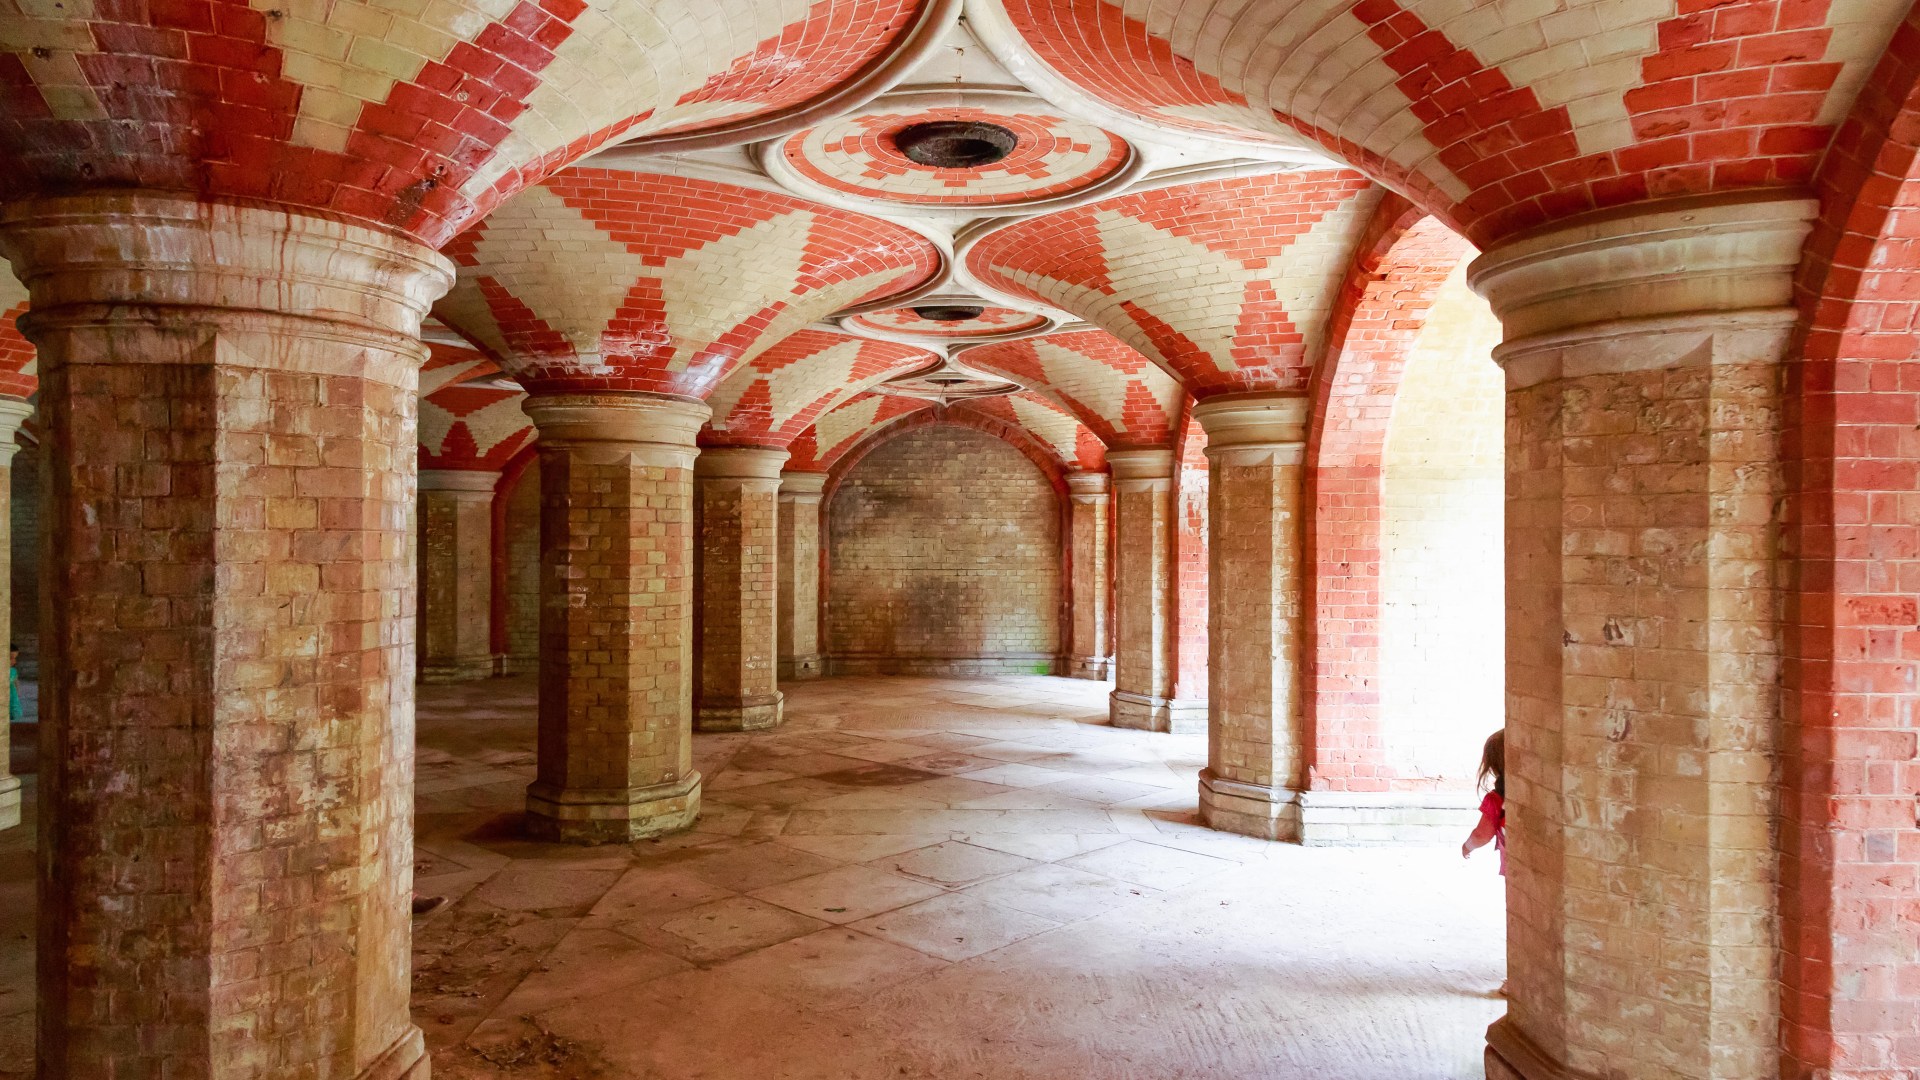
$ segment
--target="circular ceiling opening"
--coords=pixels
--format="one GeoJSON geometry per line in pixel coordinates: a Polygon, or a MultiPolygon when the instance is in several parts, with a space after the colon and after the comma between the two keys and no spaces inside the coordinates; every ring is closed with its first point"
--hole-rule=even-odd
{"type": "Polygon", "coordinates": [[[939,323],[950,323],[967,321],[982,316],[984,307],[952,304],[915,306],[913,312],[923,320],[939,323]]]}
{"type": "Polygon", "coordinates": [[[903,155],[915,163],[936,168],[963,169],[977,168],[1003,160],[1012,152],[1018,141],[1014,132],[998,125],[967,121],[930,121],[910,125],[893,134],[894,143],[903,155]]]}

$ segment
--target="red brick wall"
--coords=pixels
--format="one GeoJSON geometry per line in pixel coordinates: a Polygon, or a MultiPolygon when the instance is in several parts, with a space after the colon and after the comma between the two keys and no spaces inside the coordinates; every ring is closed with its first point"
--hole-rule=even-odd
{"type": "Polygon", "coordinates": [[[1208,642],[1208,525],[1209,479],[1205,432],[1190,416],[1185,416],[1175,452],[1173,503],[1173,602],[1175,606],[1173,656],[1174,685],[1171,698],[1204,702],[1207,694],[1208,642]]]}
{"type": "Polygon", "coordinates": [[[1920,951],[1913,946],[1920,919],[1920,828],[1915,825],[1915,793],[1920,791],[1920,734],[1914,694],[1920,671],[1920,408],[1920,109],[1920,11],[1909,14],[1838,136],[1820,177],[1824,215],[1811,239],[1799,286],[1810,329],[1787,369],[1787,545],[1799,572],[1786,609],[1782,824],[1783,1076],[1866,1080],[1920,1074],[1920,951]]]}
{"type": "Polygon", "coordinates": [[[912,428],[870,451],[845,475],[832,495],[828,513],[828,566],[825,638],[834,671],[1052,672],[1061,646],[1061,544],[1059,500],[1052,484],[1019,450],[986,433],[947,423],[912,428]]]}

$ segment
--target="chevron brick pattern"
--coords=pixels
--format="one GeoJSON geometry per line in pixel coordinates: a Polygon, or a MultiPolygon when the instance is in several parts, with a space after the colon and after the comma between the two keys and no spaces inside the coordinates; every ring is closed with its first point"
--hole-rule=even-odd
{"type": "Polygon", "coordinates": [[[534,429],[520,405],[527,397],[523,390],[473,384],[469,381],[500,373],[496,364],[476,351],[434,343],[420,376],[419,432],[422,469],[467,469],[498,472],[535,438],[534,429]]]}
{"type": "Polygon", "coordinates": [[[993,419],[1024,432],[1048,452],[1060,467],[1071,470],[1100,471],[1105,469],[1105,446],[1098,437],[1065,408],[1032,391],[1022,391],[1015,394],[969,400],[953,406],[951,411],[961,413],[968,412],[993,419]]]}
{"type": "Polygon", "coordinates": [[[966,364],[1009,378],[1065,408],[1109,447],[1162,447],[1171,445],[1182,392],[1180,385],[1132,347],[1102,329],[1060,333],[967,349],[961,356],[966,364]]]}
{"type": "Polygon", "coordinates": [[[0,180],[1,198],[102,186],[149,187],[275,201],[384,224],[438,246],[513,192],[616,137],[696,130],[791,111],[852,80],[898,44],[925,6],[915,0],[437,0],[403,5],[353,0],[81,0],[69,4],[13,3],[0,8],[0,152],[17,165],[0,180]]]}
{"type": "Polygon", "coordinates": [[[967,251],[969,269],[990,285],[1076,314],[1159,362],[1197,396],[1247,390],[1304,390],[1343,270],[1380,192],[1354,171],[1332,170],[1234,178],[1133,194],[1027,220],[989,234],[967,251]]]}
{"type": "Polygon", "coordinates": [[[1013,24],[1049,66],[1108,104],[1163,124],[1284,144],[1309,139],[1406,194],[1480,243],[1575,212],[1661,196],[1806,182],[1905,8],[1898,0],[1762,0],[1727,4],[1688,0],[1577,0],[1547,8],[1522,0],[1472,4],[1451,0],[1287,0],[1258,5],[1227,5],[1201,0],[1004,0],[1013,24]]]}
{"type": "Polygon", "coordinates": [[[780,195],[703,180],[605,170],[573,169],[526,191],[446,249],[460,268],[455,286],[435,310],[440,318],[492,352],[532,392],[646,391],[704,398],[735,368],[810,323],[843,308],[912,288],[937,271],[941,257],[931,243],[902,226],[780,195]]]}
{"type": "Polygon", "coordinates": [[[715,416],[701,435],[702,445],[783,448],[829,410],[884,378],[935,363],[936,357],[917,347],[802,329],[735,370],[707,399],[715,416]]]}

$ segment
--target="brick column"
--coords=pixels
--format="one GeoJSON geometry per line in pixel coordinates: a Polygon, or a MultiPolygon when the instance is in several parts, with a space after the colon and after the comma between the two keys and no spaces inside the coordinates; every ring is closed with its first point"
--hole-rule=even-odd
{"type": "Polygon", "coordinates": [[[821,473],[783,472],[778,493],[778,532],[776,558],[778,679],[782,681],[816,678],[823,674],[824,665],[819,646],[820,525],[822,493],[828,476],[821,473]]]}
{"type": "Polygon", "coordinates": [[[1108,536],[1109,486],[1107,473],[1077,472],[1066,475],[1070,501],[1070,530],[1072,617],[1066,671],[1072,677],[1104,681],[1109,677],[1112,661],[1108,654],[1108,536]]]}
{"type": "Polygon", "coordinates": [[[432,682],[477,679],[492,676],[496,665],[491,643],[493,494],[499,473],[463,470],[424,470],[419,473],[419,642],[421,679],[432,682]]]}
{"type": "Polygon", "coordinates": [[[537,778],[528,790],[528,827],[536,837],[578,843],[620,842],[677,831],[691,824],[699,808],[700,777],[691,764],[692,516],[695,437],[710,412],[702,403],[645,394],[601,393],[534,397],[523,406],[539,430],[541,521],[540,699],[537,778]]]}
{"type": "Polygon", "coordinates": [[[1507,741],[1509,820],[1509,1013],[1489,1030],[1488,1076],[1501,1080],[1589,1076],[1750,1077],[1778,1075],[1776,732],[1779,720],[1779,419],[1783,361],[1796,321],[1789,285],[1816,203],[1779,196],[1743,200],[1698,199],[1592,216],[1497,247],[1476,261],[1469,278],[1505,323],[1506,341],[1495,354],[1507,372],[1507,741]]]}
{"type": "Polygon", "coordinates": [[[1209,765],[1200,775],[1200,816],[1212,828],[1270,839],[1299,839],[1299,795],[1304,779],[1302,681],[1302,540],[1303,458],[1307,400],[1297,395],[1258,395],[1203,401],[1192,413],[1206,431],[1210,475],[1209,765]]]}
{"type": "Polygon", "coordinates": [[[781,468],[788,456],[785,450],[750,448],[709,448],[696,461],[696,625],[698,676],[695,699],[695,725],[705,731],[761,730],[780,724],[783,698],[777,688],[777,621],[776,549],[781,468]]]}
{"type": "Polygon", "coordinates": [[[1204,705],[1174,698],[1173,637],[1176,631],[1173,584],[1173,456],[1169,450],[1109,450],[1108,459],[1116,505],[1114,690],[1110,696],[1110,715],[1113,726],[1151,731],[1191,733],[1204,730],[1204,705]]]}
{"type": "MultiPolygon", "coordinates": [[[[21,425],[33,412],[32,404],[12,398],[0,398],[0,559],[5,561],[0,567],[0,642],[10,641],[10,635],[5,632],[11,621],[11,472],[13,458],[18,448],[15,435],[21,425]]],[[[20,800],[21,781],[10,773],[10,749],[5,740],[0,740],[0,830],[20,824],[21,819],[20,800]]]]}
{"type": "Polygon", "coordinates": [[[38,1056],[41,1076],[335,1077],[383,1080],[427,1075],[422,1037],[409,1018],[413,744],[413,538],[419,321],[452,277],[450,264],[426,247],[388,233],[266,207],[211,204],[161,194],[103,193],[11,204],[0,217],[0,244],[33,297],[21,327],[40,351],[40,414],[50,455],[42,666],[38,948],[38,1056]]]}

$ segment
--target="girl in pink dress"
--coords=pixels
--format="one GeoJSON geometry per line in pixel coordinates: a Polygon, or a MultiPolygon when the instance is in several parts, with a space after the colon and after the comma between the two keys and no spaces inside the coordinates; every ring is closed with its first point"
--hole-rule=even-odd
{"type": "Polygon", "coordinates": [[[1504,876],[1506,872],[1504,790],[1504,729],[1496,732],[1486,740],[1477,779],[1481,785],[1492,783],[1480,806],[1481,817],[1477,825],[1462,846],[1463,859],[1490,841],[1495,843],[1501,858],[1500,872],[1504,876]]]}

